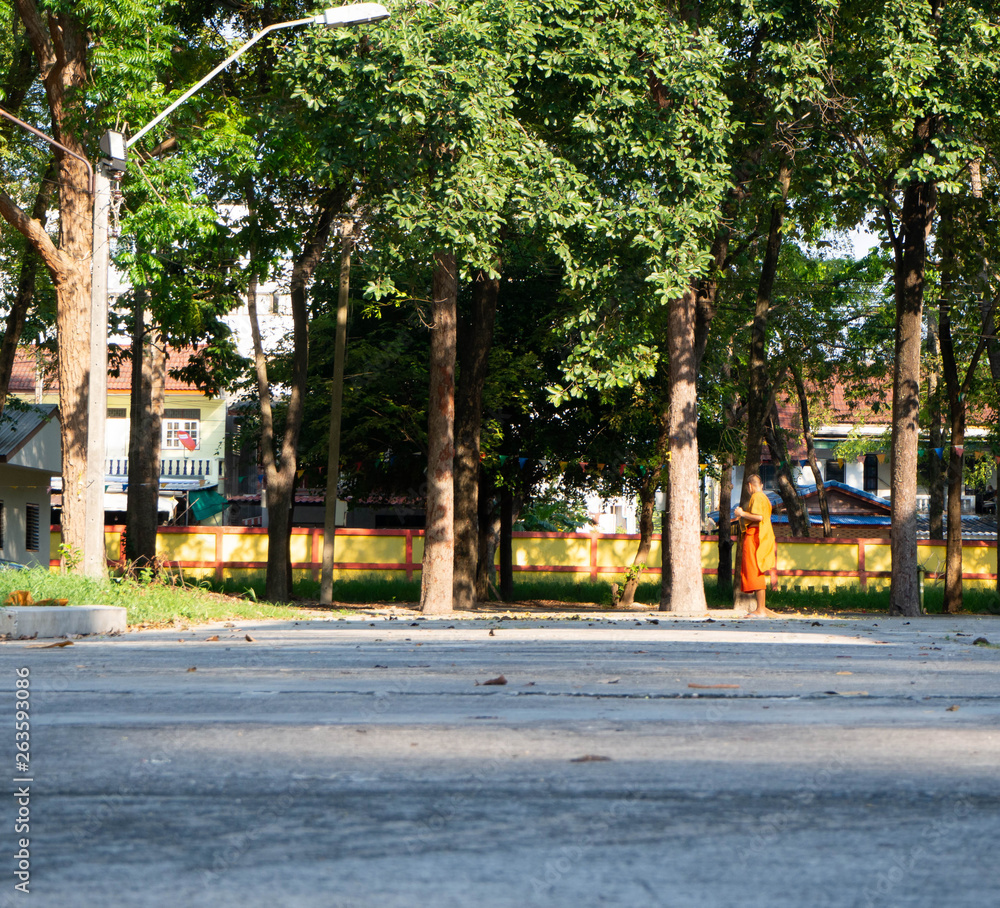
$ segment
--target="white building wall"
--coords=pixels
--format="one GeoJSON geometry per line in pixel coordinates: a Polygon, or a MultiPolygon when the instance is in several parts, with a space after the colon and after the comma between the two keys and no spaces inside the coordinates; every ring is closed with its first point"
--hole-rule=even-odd
{"type": "Polygon", "coordinates": [[[2,502],[3,544],[0,548],[0,558],[25,564],[48,567],[50,559],[50,530],[51,518],[49,488],[50,476],[44,472],[7,466],[1,466],[0,471],[0,502],[2,502]],[[28,550],[26,542],[28,504],[36,505],[38,509],[38,550],[28,550]]]}

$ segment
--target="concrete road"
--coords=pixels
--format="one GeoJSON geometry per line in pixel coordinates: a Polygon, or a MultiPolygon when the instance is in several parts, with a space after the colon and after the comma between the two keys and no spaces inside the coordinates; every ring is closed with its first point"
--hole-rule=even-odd
{"type": "Polygon", "coordinates": [[[320,908],[676,906],[991,906],[1000,903],[1000,648],[973,641],[1000,643],[1000,619],[943,618],[678,622],[658,616],[570,621],[420,620],[404,613],[394,621],[382,616],[135,633],[44,650],[19,641],[0,644],[3,677],[14,704],[20,689],[30,692],[30,773],[17,772],[13,707],[7,727],[10,777],[33,781],[13,784],[2,821],[5,862],[16,871],[19,851],[29,852],[29,897],[15,890],[16,873],[0,879],[0,904],[91,908],[313,906],[320,908]],[[27,799],[29,834],[14,828],[27,799]],[[29,668],[29,686],[16,687],[18,669],[29,668]]]}

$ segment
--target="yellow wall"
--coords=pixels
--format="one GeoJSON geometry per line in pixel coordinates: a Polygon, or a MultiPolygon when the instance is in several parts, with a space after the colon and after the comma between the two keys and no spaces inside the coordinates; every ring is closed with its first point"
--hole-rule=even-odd
{"type": "MultiPolygon", "coordinates": [[[[516,534],[513,543],[514,568],[543,568],[524,572],[540,579],[587,582],[592,576],[592,546],[596,547],[597,577],[604,580],[620,579],[631,564],[638,545],[638,537],[573,535],[516,534]]],[[[186,531],[165,531],[158,534],[158,556],[176,564],[185,577],[221,577],[246,580],[265,571],[267,555],[266,532],[248,532],[241,528],[221,528],[221,565],[216,565],[217,532],[193,527],[186,531]]],[[[858,584],[858,542],[779,542],[777,564],[778,586],[832,590],[858,584]],[[842,576],[816,576],[816,572],[843,572],[842,576]]],[[[406,566],[406,532],[352,532],[348,530],[337,533],[336,562],[355,566],[337,569],[335,577],[356,577],[376,572],[387,577],[406,577],[407,570],[418,578],[423,551],[423,538],[417,531],[410,531],[412,557],[406,566]]],[[[295,577],[317,576],[323,534],[297,530],[291,537],[292,562],[310,565],[295,570],[295,577]]],[[[865,567],[869,587],[887,587],[890,578],[869,575],[891,570],[890,546],[883,540],[865,540],[865,567]]],[[[963,550],[964,574],[995,575],[997,570],[996,546],[968,543],[963,550]]],[[[918,561],[931,574],[944,571],[945,546],[937,544],[919,544],[918,561]]],[[[717,544],[712,538],[701,539],[702,570],[713,573],[717,567],[717,544]]],[[[115,560],[121,556],[119,530],[106,533],[108,558],[115,560]]],[[[647,560],[647,569],[656,572],[660,564],[660,547],[657,539],[647,560]]],[[[57,564],[60,535],[56,527],[51,534],[52,561],[57,564]]],[[[991,587],[996,583],[991,578],[968,578],[965,585],[991,587]]]]}

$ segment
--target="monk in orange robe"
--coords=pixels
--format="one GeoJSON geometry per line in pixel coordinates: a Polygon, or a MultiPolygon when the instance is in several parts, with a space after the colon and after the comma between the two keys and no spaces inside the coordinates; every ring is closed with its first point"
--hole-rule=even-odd
{"type": "Polygon", "coordinates": [[[771,521],[771,504],[763,490],[762,481],[758,475],[752,473],[748,480],[751,497],[746,510],[738,506],[734,512],[744,530],[740,573],[741,589],[745,592],[755,592],[756,609],[748,613],[748,617],[773,617],[777,614],[765,607],[767,575],[775,567],[776,549],[775,539],[771,521]]]}

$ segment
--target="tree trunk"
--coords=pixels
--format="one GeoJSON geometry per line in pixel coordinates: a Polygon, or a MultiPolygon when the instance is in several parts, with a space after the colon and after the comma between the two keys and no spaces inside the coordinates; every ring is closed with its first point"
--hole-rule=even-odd
{"type": "Polygon", "coordinates": [[[764,428],[766,440],[772,459],[776,466],[776,480],[789,522],[790,533],[793,537],[808,538],[810,534],[808,511],[803,500],[795,486],[791,472],[787,445],[782,434],[777,406],[773,405],[771,411],[771,418],[764,428]]]}
{"type": "Polygon", "coordinates": [[[670,555],[671,541],[670,494],[670,461],[663,465],[661,473],[661,481],[664,498],[664,509],[661,514],[661,572],[660,611],[667,611],[671,609],[672,586],[671,560],[670,555]]]}
{"type": "Polygon", "coordinates": [[[132,344],[132,379],[131,383],[126,537],[125,558],[131,571],[155,567],[158,518],[161,424],[164,402],[167,354],[164,338],[152,327],[147,331],[145,325],[146,294],[138,289],[135,296],[132,344]]]}
{"type": "Polygon", "coordinates": [[[695,360],[696,293],[693,289],[670,301],[668,308],[669,399],[667,416],[670,474],[670,482],[666,492],[669,503],[669,565],[671,584],[669,603],[661,599],[660,608],[681,615],[704,615],[707,609],[702,572],[699,495],[699,467],[697,437],[697,364],[695,360]]]}
{"type": "Polygon", "coordinates": [[[43,18],[36,2],[19,0],[16,9],[25,27],[44,86],[51,119],[52,138],[81,158],[72,157],[57,149],[60,232],[58,249],[39,221],[23,212],[5,192],[0,192],[0,216],[23,234],[43,260],[50,273],[56,295],[59,350],[59,392],[62,457],[62,538],[66,551],[74,555],[63,567],[76,564],[79,571],[88,567],[75,557],[85,552],[87,490],[86,486],[89,385],[91,274],[94,202],[89,169],[83,162],[87,137],[76,132],[87,120],[85,111],[89,39],[83,23],[70,12],[43,18]]]}
{"type": "Polygon", "coordinates": [[[635,594],[640,581],[642,571],[646,565],[652,545],[654,529],[655,495],[659,480],[660,471],[658,467],[648,471],[640,485],[639,494],[640,504],[638,526],[640,538],[638,548],[632,563],[632,572],[624,584],[619,604],[623,608],[631,608],[634,604],[635,594]]]}
{"type": "MultiPolygon", "coordinates": [[[[967,403],[966,399],[981,357],[987,346],[987,336],[984,330],[970,359],[964,381],[960,378],[951,325],[951,313],[956,288],[960,277],[957,263],[953,228],[956,214],[951,199],[942,214],[943,227],[939,239],[942,255],[941,281],[943,290],[939,304],[939,316],[941,361],[947,394],[951,440],[948,475],[946,570],[944,606],[946,612],[954,614],[961,610],[963,602],[962,500],[967,403]]],[[[988,310],[983,322],[987,324],[993,310],[988,310]]]]}
{"type": "MultiPolygon", "coordinates": [[[[1000,344],[997,337],[998,327],[995,305],[991,299],[990,280],[991,265],[984,255],[978,280],[980,307],[983,318],[983,327],[982,334],[986,340],[986,350],[991,376],[995,384],[1000,385],[1000,344]]],[[[973,198],[982,199],[981,165],[978,159],[969,163],[973,198]]],[[[992,229],[993,208],[980,202],[975,205],[980,221],[985,229],[992,229]]],[[[997,509],[997,531],[996,535],[997,551],[1000,552],[1000,508],[997,509]]],[[[995,588],[1000,594],[1000,570],[998,570],[995,588]]]]}
{"type": "MultiPolygon", "coordinates": [[[[308,379],[308,325],[307,286],[327,246],[335,218],[344,201],[344,192],[333,190],[326,193],[319,201],[317,213],[305,238],[304,248],[293,264],[290,285],[291,308],[293,325],[292,367],[285,424],[280,453],[275,454],[275,434],[267,366],[261,339],[256,304],[257,278],[252,279],[248,301],[261,409],[262,454],[267,485],[268,525],[268,556],[265,585],[267,598],[272,601],[288,601],[291,597],[291,572],[290,543],[299,434],[301,430],[308,379]]],[[[250,187],[247,194],[251,217],[255,216],[254,192],[250,187]]],[[[254,256],[251,251],[251,269],[254,256]]]]}
{"type": "Polygon", "coordinates": [[[420,605],[425,614],[444,614],[453,611],[455,543],[454,431],[455,415],[455,373],[457,334],[457,264],[455,254],[449,251],[437,251],[435,255],[432,294],[432,320],[430,350],[430,391],[428,407],[428,450],[426,519],[420,605]]]}
{"type": "Polygon", "coordinates": [[[506,482],[501,485],[500,496],[500,579],[499,590],[502,601],[509,602],[513,600],[513,577],[512,536],[514,517],[514,496],[512,490],[506,482]]]}
{"type": "Polygon", "coordinates": [[[480,485],[478,493],[478,526],[479,532],[476,580],[476,601],[486,601],[489,597],[489,583],[495,579],[495,560],[500,538],[500,517],[495,488],[490,477],[485,470],[480,470],[480,485]]]}
{"type": "Polygon", "coordinates": [[[731,593],[733,586],[733,568],[732,551],[733,547],[731,523],[731,501],[733,486],[733,455],[726,451],[722,456],[722,465],[720,489],[718,535],[718,556],[717,587],[722,594],[731,593]]]}
{"type": "Polygon", "coordinates": [[[61,252],[74,263],[72,268],[53,276],[57,300],[58,369],[62,456],[62,543],[68,553],[81,554],[85,551],[86,515],[87,442],[89,422],[89,380],[91,280],[90,270],[92,223],[89,207],[90,197],[77,188],[87,184],[88,173],[80,163],[64,157],[60,170],[60,211],[62,243],[61,252]]]}
{"type": "Polygon", "coordinates": [[[929,538],[939,540],[944,538],[943,526],[944,488],[941,465],[942,461],[936,452],[944,447],[943,434],[941,396],[941,369],[939,335],[940,327],[940,309],[935,319],[933,310],[927,314],[927,388],[929,435],[929,450],[927,454],[929,497],[929,538]]]}
{"type": "Polygon", "coordinates": [[[793,364],[791,371],[795,384],[799,404],[800,416],[809,465],[813,473],[823,525],[823,537],[828,538],[833,537],[833,532],[823,478],[818,463],[812,431],[809,405],[801,370],[793,364]]]}
{"type": "MultiPolygon", "coordinates": [[[[984,255],[982,259],[982,265],[977,280],[979,285],[977,289],[981,313],[983,318],[983,334],[986,339],[986,352],[991,375],[994,382],[1000,383],[1000,343],[997,336],[997,326],[996,309],[992,301],[992,293],[990,287],[990,274],[991,268],[989,259],[984,255]]],[[[991,206],[982,202],[983,195],[982,188],[981,163],[978,159],[970,162],[970,181],[972,198],[978,200],[974,204],[981,230],[993,230],[993,210],[991,206]]]]}
{"type": "Polygon", "coordinates": [[[331,605],[333,598],[333,579],[336,550],[336,510],[339,493],[343,392],[346,351],[351,259],[355,241],[353,219],[344,217],[341,222],[341,251],[334,359],[334,371],[332,379],[330,417],[328,441],[327,479],[324,514],[324,542],[321,569],[320,605],[331,605]]]}
{"type": "MultiPolygon", "coordinates": [[[[759,472],[764,424],[770,409],[766,360],[767,324],[782,239],[782,228],[791,173],[791,163],[783,157],[779,174],[781,200],[772,205],[767,242],[761,268],[751,336],[749,392],[748,397],[748,428],[740,506],[747,508],[750,494],[747,482],[750,475],[759,472]]],[[[734,607],[750,610],[756,607],[754,596],[744,593],[737,583],[734,587],[734,607]]]]}
{"type": "Polygon", "coordinates": [[[470,609],[476,601],[479,548],[479,522],[480,448],[483,392],[486,380],[500,283],[499,278],[481,274],[472,286],[472,309],[468,318],[459,322],[458,330],[461,342],[458,346],[459,370],[455,404],[455,531],[454,606],[460,609],[470,609]]]}
{"type": "MultiPolygon", "coordinates": [[[[920,614],[916,519],[917,463],[919,432],[921,330],[927,242],[935,211],[936,197],[934,184],[929,181],[913,181],[904,190],[900,237],[896,245],[895,290],[896,306],[893,388],[891,498],[891,570],[890,613],[914,617],[920,614]]],[[[918,159],[930,146],[934,130],[934,117],[923,117],[916,122],[914,138],[914,159],[918,159]]]]}

